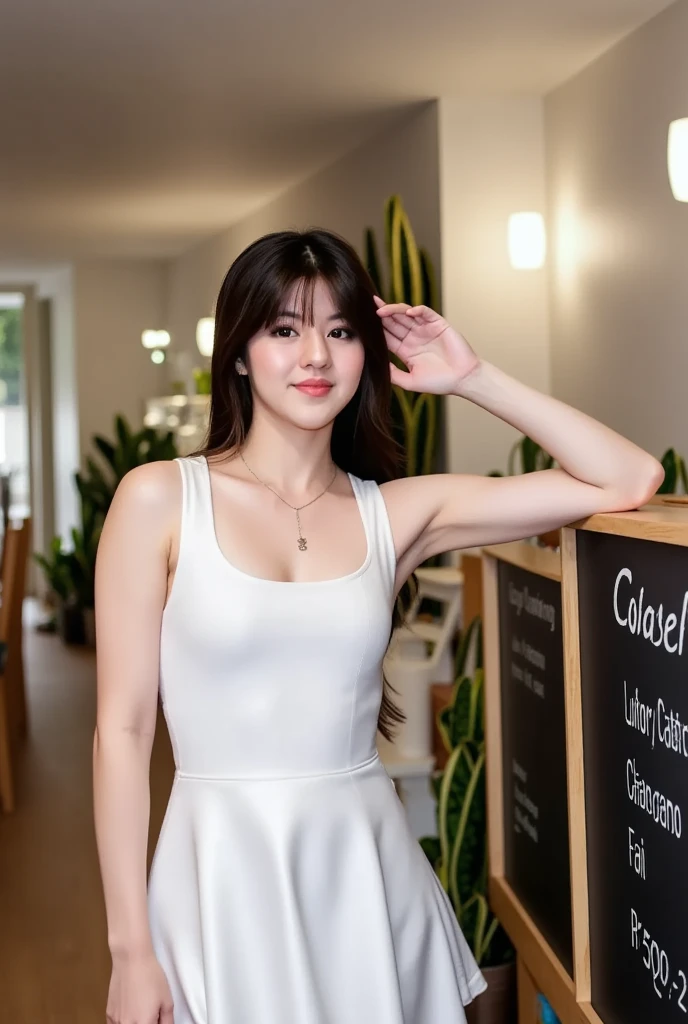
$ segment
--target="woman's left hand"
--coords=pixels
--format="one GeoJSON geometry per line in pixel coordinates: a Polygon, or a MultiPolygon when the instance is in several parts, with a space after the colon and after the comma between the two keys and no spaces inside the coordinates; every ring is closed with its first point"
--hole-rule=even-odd
{"type": "Polygon", "coordinates": [[[382,320],[388,348],[400,358],[408,368],[408,372],[401,370],[390,360],[390,372],[392,383],[411,391],[441,394],[456,393],[461,381],[480,365],[480,360],[463,336],[454,330],[444,318],[430,308],[424,305],[409,307],[406,303],[386,304],[382,298],[375,296],[378,314],[382,320]]]}

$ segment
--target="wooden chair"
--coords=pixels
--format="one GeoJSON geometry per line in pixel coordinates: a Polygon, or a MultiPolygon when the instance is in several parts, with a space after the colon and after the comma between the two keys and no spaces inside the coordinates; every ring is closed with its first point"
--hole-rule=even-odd
{"type": "Polygon", "coordinates": [[[6,532],[2,579],[2,602],[0,606],[0,805],[5,813],[13,812],[15,804],[13,762],[14,749],[19,738],[27,734],[28,729],[23,654],[23,639],[22,616],[30,538],[30,517],[15,523],[10,523],[6,532]]]}

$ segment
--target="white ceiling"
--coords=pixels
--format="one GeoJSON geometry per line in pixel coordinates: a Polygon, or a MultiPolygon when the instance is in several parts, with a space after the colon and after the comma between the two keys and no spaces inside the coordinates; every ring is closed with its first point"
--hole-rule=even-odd
{"type": "Polygon", "coordinates": [[[474,92],[547,92],[666,6],[671,0],[400,0],[97,0],[26,0],[2,5],[0,74],[0,259],[62,258],[84,253],[171,255],[232,223],[286,188],[334,160],[419,101],[474,92]]]}

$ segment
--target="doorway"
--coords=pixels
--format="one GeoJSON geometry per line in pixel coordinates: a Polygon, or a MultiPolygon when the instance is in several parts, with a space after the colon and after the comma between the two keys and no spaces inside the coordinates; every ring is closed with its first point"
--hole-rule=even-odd
{"type": "MultiPolygon", "coordinates": [[[[51,331],[51,304],[49,299],[36,300],[33,287],[0,288],[0,473],[9,483],[9,517],[31,517],[31,551],[47,552],[54,530],[54,493],[51,331]]],[[[34,560],[30,559],[27,569],[26,593],[30,595],[45,596],[46,584],[34,560]]]]}

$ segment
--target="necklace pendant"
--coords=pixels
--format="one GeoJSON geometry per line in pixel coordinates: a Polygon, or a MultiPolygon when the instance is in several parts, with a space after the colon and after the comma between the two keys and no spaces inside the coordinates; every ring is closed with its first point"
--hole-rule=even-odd
{"type": "Polygon", "coordinates": [[[307,548],[307,541],[305,537],[299,537],[297,542],[300,551],[305,551],[307,548]]]}

